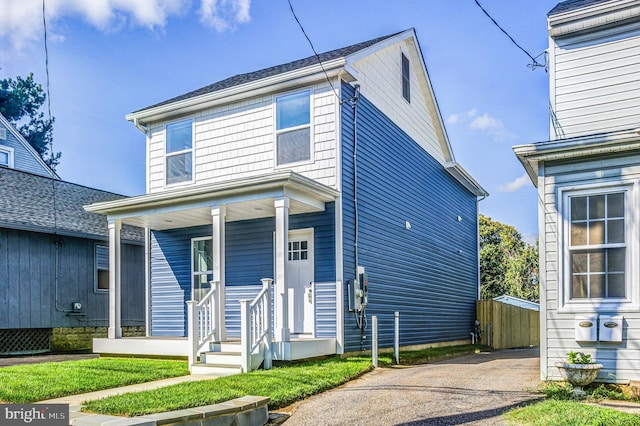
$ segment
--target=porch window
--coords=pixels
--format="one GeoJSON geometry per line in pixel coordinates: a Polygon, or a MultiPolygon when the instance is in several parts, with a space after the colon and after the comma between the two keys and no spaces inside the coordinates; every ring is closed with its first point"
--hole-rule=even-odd
{"type": "Polygon", "coordinates": [[[289,241],[288,246],[288,261],[307,260],[308,258],[308,243],[305,239],[301,241],[289,241]]]}
{"type": "Polygon", "coordinates": [[[410,102],[410,63],[408,57],[403,53],[401,54],[402,72],[402,95],[404,99],[408,102],[410,102]]]}
{"type": "Polygon", "coordinates": [[[210,282],[213,278],[212,237],[192,239],[192,282],[193,300],[200,301],[209,291],[211,287],[210,282]]]}
{"type": "Polygon", "coordinates": [[[9,167],[9,168],[13,168],[13,150],[12,148],[4,147],[0,147],[0,166],[9,167]]]}
{"type": "Polygon", "coordinates": [[[192,119],[166,124],[166,184],[169,185],[184,182],[188,182],[192,180],[192,137],[193,130],[192,119]]]}
{"type": "Polygon", "coordinates": [[[96,268],[95,277],[95,290],[100,292],[109,290],[109,250],[108,246],[96,245],[95,248],[95,264],[96,268]]]}
{"type": "Polygon", "coordinates": [[[564,219],[563,234],[564,260],[562,264],[562,281],[561,303],[562,309],[584,311],[615,309],[627,307],[636,309],[638,302],[638,291],[631,285],[637,272],[635,267],[630,260],[638,237],[635,233],[633,215],[630,214],[630,207],[634,205],[632,185],[611,186],[581,189],[560,190],[562,215],[564,219]]]}
{"type": "Polygon", "coordinates": [[[310,104],[311,92],[308,90],[303,91],[276,97],[276,161],[277,165],[281,165],[306,161],[311,161],[311,121],[310,104]]]}

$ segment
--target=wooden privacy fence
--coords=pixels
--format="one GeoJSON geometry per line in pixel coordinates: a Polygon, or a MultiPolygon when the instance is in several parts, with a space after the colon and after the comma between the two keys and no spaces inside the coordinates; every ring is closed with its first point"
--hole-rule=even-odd
{"type": "Polygon", "coordinates": [[[481,344],[489,346],[493,349],[502,349],[526,347],[539,345],[540,317],[541,312],[491,300],[477,300],[476,314],[482,330],[481,344]]]}

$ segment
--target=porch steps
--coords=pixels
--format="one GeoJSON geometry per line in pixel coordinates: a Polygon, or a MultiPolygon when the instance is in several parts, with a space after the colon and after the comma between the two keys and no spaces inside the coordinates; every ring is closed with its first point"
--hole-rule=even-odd
{"type": "MultiPolygon", "coordinates": [[[[227,375],[238,374],[242,373],[241,348],[239,341],[231,341],[227,342],[214,342],[210,343],[210,350],[205,352],[200,353],[200,363],[193,365],[191,370],[192,374],[206,374],[227,375]]],[[[252,370],[256,368],[262,363],[263,358],[260,353],[252,353],[250,362],[252,370]]]]}

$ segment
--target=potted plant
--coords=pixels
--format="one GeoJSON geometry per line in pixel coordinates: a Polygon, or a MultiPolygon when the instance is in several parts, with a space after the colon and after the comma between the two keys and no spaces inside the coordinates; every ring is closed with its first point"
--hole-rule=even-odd
{"type": "Polygon", "coordinates": [[[593,361],[590,354],[586,354],[582,352],[571,351],[567,355],[568,362],[556,362],[555,366],[559,369],[560,373],[564,380],[568,381],[574,388],[573,394],[578,397],[582,397],[586,394],[582,387],[591,383],[596,377],[599,371],[604,366],[593,361]]]}

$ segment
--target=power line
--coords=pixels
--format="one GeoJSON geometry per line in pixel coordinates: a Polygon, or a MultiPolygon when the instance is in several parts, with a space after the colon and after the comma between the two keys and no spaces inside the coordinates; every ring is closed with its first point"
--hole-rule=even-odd
{"type": "MultiPolygon", "coordinates": [[[[47,100],[48,112],[48,119],[51,120],[51,113],[50,90],[49,67],[47,36],[46,16],[45,9],[45,0],[42,0],[42,10],[44,33],[44,39],[45,61],[46,83],[47,100]]],[[[51,145],[51,154],[53,157],[53,150],[51,145]]]]}
{"type": "Polygon", "coordinates": [[[333,91],[335,96],[342,102],[342,101],[328,75],[316,50],[311,40],[307,34],[296,14],[294,10],[292,5],[291,0],[287,0],[292,14],[298,25],[308,42],[317,59],[320,66],[325,76],[327,81],[331,87],[333,91]]]}
{"type": "Polygon", "coordinates": [[[497,22],[479,2],[478,0],[474,0],[475,3],[493,23],[499,29],[509,38],[511,42],[529,57],[532,61],[531,68],[542,67],[546,67],[538,62],[536,60],[530,53],[517,43],[513,37],[504,29],[500,26],[497,22]]]}

